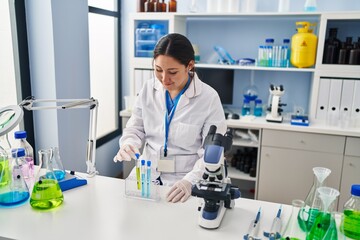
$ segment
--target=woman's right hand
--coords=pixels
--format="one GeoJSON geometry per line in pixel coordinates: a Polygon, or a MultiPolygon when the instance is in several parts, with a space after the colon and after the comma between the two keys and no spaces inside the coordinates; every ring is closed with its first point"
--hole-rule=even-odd
{"type": "Polygon", "coordinates": [[[139,154],[139,149],[129,144],[125,144],[123,145],[122,145],[116,156],[113,158],[114,162],[121,161],[131,161],[131,159],[136,159],[136,158],[135,154],[139,154]]]}

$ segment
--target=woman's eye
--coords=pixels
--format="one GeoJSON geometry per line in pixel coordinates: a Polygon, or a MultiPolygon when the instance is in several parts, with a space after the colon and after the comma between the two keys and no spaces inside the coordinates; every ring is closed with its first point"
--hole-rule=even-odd
{"type": "Polygon", "coordinates": [[[160,69],[156,69],[156,72],[162,72],[162,70],[160,69]]]}
{"type": "Polygon", "coordinates": [[[175,75],[177,72],[169,72],[169,74],[175,75]]]}

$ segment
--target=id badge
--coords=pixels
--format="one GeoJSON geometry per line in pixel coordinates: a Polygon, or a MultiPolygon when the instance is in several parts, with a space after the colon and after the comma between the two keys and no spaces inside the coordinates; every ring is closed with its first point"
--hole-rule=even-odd
{"type": "Polygon", "coordinates": [[[160,153],[160,158],[159,158],[157,170],[160,172],[169,173],[174,173],[175,171],[175,161],[174,157],[164,157],[164,153],[163,148],[161,148],[160,153]]]}

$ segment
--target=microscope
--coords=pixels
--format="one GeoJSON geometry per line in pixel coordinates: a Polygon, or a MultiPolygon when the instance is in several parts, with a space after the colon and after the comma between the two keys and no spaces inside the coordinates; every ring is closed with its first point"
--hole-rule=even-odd
{"type": "Polygon", "coordinates": [[[204,228],[209,229],[215,229],[219,227],[224,216],[226,209],[230,209],[234,207],[235,203],[234,199],[240,198],[240,192],[238,188],[231,185],[231,181],[227,174],[226,162],[224,157],[224,153],[231,149],[232,143],[232,130],[229,129],[224,135],[216,133],[216,126],[212,125],[209,130],[208,134],[205,139],[204,145],[205,149],[204,155],[205,171],[203,175],[203,179],[198,182],[193,186],[191,194],[196,197],[203,198],[198,209],[200,213],[199,218],[199,225],[204,228]]]}
{"type": "Polygon", "coordinates": [[[281,103],[281,99],[280,101],[281,96],[285,93],[285,91],[282,85],[278,86],[273,86],[275,85],[271,84],[269,89],[270,93],[269,100],[271,100],[271,102],[267,110],[271,112],[266,115],[266,120],[269,122],[276,122],[280,123],[283,121],[283,117],[281,114],[283,111],[282,106],[286,106],[288,104],[281,103]]]}

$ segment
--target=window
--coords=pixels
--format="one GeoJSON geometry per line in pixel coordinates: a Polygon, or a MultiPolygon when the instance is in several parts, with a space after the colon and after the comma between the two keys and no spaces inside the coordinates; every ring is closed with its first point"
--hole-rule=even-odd
{"type": "Polygon", "coordinates": [[[110,0],[106,1],[100,0],[89,0],[89,38],[90,76],[91,96],[99,100],[97,132],[98,139],[97,146],[102,145],[114,137],[119,135],[121,128],[119,118],[119,113],[121,105],[121,97],[119,97],[121,85],[119,80],[121,75],[120,68],[120,20],[120,0],[110,0]]]}

